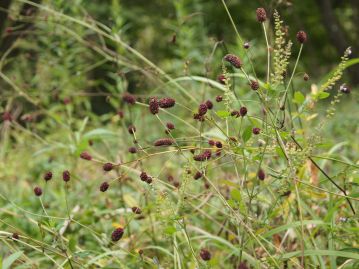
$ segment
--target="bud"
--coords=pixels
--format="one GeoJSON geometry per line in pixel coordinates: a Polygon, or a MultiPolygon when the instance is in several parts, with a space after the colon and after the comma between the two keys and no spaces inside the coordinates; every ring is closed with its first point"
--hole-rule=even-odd
{"type": "Polygon", "coordinates": [[[302,31],[299,31],[296,36],[299,43],[303,44],[304,43],[307,41],[307,36],[306,32],[302,31]]]}
{"type": "Polygon", "coordinates": [[[216,102],[222,102],[223,98],[221,95],[217,95],[219,96],[216,96],[216,102]]]}
{"type": "Polygon", "coordinates": [[[256,81],[252,80],[250,83],[250,85],[251,89],[255,91],[259,89],[259,83],[256,81]]]}
{"type": "Polygon", "coordinates": [[[240,110],[240,116],[244,117],[247,113],[247,108],[245,107],[241,107],[240,110]]]}
{"type": "Polygon", "coordinates": [[[66,182],[70,181],[70,172],[68,170],[64,170],[66,171],[63,171],[63,180],[66,182]]]}
{"type": "Polygon", "coordinates": [[[100,186],[100,191],[102,192],[106,192],[108,190],[109,186],[110,185],[106,182],[103,182],[100,186]]]}
{"type": "Polygon", "coordinates": [[[224,58],[224,60],[230,63],[231,63],[232,66],[239,69],[240,67],[241,69],[242,65],[240,58],[238,56],[231,54],[227,54],[224,58]]]}
{"type": "Polygon", "coordinates": [[[92,160],[92,156],[87,152],[85,151],[81,153],[80,156],[82,159],[88,160],[92,160]]]}
{"type": "Polygon", "coordinates": [[[205,249],[201,249],[200,253],[200,257],[203,259],[201,260],[208,261],[211,259],[211,255],[209,251],[205,249]]]}
{"type": "Polygon", "coordinates": [[[263,23],[265,20],[266,22],[267,16],[266,12],[264,8],[257,8],[256,11],[257,21],[261,23],[263,23]]]}
{"type": "Polygon", "coordinates": [[[127,103],[131,105],[134,105],[136,102],[136,97],[133,95],[129,93],[124,93],[122,99],[125,103],[127,103]]]}
{"type": "Polygon", "coordinates": [[[49,171],[45,173],[43,177],[45,181],[47,181],[51,180],[53,175],[51,171],[49,171]]]}
{"type": "Polygon", "coordinates": [[[252,130],[253,134],[257,135],[260,134],[261,129],[257,127],[254,127],[252,130]]]}
{"type": "Polygon", "coordinates": [[[213,107],[213,103],[209,100],[208,99],[205,103],[208,109],[211,110],[213,107]]]}
{"type": "Polygon", "coordinates": [[[37,196],[41,196],[42,194],[42,189],[39,187],[35,187],[34,190],[35,195],[37,196]]]}
{"type": "Polygon", "coordinates": [[[114,230],[111,236],[112,241],[117,242],[115,241],[119,241],[122,237],[124,233],[124,229],[122,228],[116,228],[118,229],[114,230]]]}
{"type": "Polygon", "coordinates": [[[149,109],[151,113],[155,115],[156,114],[159,112],[159,104],[157,98],[158,97],[151,97],[149,101],[149,109]]]}
{"type": "Polygon", "coordinates": [[[259,179],[263,181],[265,178],[265,172],[261,169],[260,168],[257,174],[258,179],[259,179]]]}

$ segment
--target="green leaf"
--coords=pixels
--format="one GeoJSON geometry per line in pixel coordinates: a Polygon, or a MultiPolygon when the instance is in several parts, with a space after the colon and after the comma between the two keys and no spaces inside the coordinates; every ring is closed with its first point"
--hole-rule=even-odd
{"type": "Polygon", "coordinates": [[[102,128],[98,128],[90,131],[85,134],[84,135],[83,137],[87,139],[101,138],[106,137],[112,137],[116,136],[116,133],[102,128]]]}
{"type": "MultiPolygon", "coordinates": [[[[357,254],[353,252],[337,251],[331,250],[322,250],[313,249],[309,250],[305,250],[304,252],[304,256],[332,256],[343,257],[351,259],[359,259],[359,254],[357,254]]],[[[285,253],[281,258],[286,260],[294,257],[299,257],[302,255],[302,251],[295,251],[293,252],[285,253]]]]}
{"type": "Polygon", "coordinates": [[[317,97],[320,99],[324,99],[330,96],[330,93],[322,91],[323,92],[318,93],[317,97]]]}
{"type": "Polygon", "coordinates": [[[11,268],[11,266],[16,260],[20,258],[23,253],[23,251],[20,251],[16,252],[5,258],[2,263],[2,269],[7,269],[11,268]]]}
{"type": "Polygon", "coordinates": [[[245,144],[251,137],[252,133],[252,128],[253,127],[249,126],[243,131],[242,138],[245,144]]]}
{"type": "Polygon", "coordinates": [[[239,202],[241,201],[241,194],[239,190],[237,189],[233,189],[231,192],[231,198],[239,202]]]}
{"type": "Polygon", "coordinates": [[[294,102],[298,104],[300,104],[304,103],[305,99],[305,97],[300,91],[296,91],[294,94],[294,102]]]}
{"type": "Polygon", "coordinates": [[[223,110],[219,110],[221,111],[217,111],[216,114],[221,118],[226,118],[230,116],[230,112],[223,110]]]}

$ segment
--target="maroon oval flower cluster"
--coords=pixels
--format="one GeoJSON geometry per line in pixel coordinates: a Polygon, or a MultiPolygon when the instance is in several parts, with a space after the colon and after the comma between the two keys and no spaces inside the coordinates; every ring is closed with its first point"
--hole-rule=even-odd
{"type": "Polygon", "coordinates": [[[108,190],[109,186],[108,182],[104,181],[106,182],[103,182],[100,186],[100,191],[102,192],[106,192],[108,190]]]}
{"type": "Polygon", "coordinates": [[[133,95],[127,92],[123,94],[122,99],[125,103],[132,105],[134,105],[136,102],[136,97],[133,95]]]}
{"type": "Polygon", "coordinates": [[[129,153],[133,154],[137,153],[137,151],[136,147],[131,147],[128,149],[129,153]]]}
{"type": "Polygon", "coordinates": [[[81,153],[80,156],[82,159],[87,160],[92,160],[92,156],[87,152],[85,151],[81,153]]]}
{"type": "Polygon", "coordinates": [[[141,172],[140,177],[141,181],[147,182],[148,184],[152,183],[152,177],[148,176],[146,172],[141,172]]]}
{"type": "Polygon", "coordinates": [[[259,83],[257,81],[251,80],[250,85],[251,89],[255,91],[259,89],[259,83]]]}
{"type": "Polygon", "coordinates": [[[159,106],[162,108],[170,108],[174,106],[175,104],[175,99],[167,97],[163,98],[162,97],[159,101],[159,106]]]}
{"type": "Polygon", "coordinates": [[[302,44],[306,42],[307,40],[307,36],[306,32],[302,31],[299,31],[296,36],[298,42],[302,44]]]}
{"type": "Polygon", "coordinates": [[[34,189],[34,194],[37,196],[41,196],[42,194],[42,189],[40,187],[36,186],[34,189]]]}
{"type": "Polygon", "coordinates": [[[130,125],[128,128],[128,132],[131,134],[134,134],[136,131],[136,127],[134,125],[130,125]]]}
{"type": "Polygon", "coordinates": [[[131,209],[133,213],[137,214],[141,214],[142,212],[142,210],[138,207],[132,207],[131,209]]]}
{"type": "Polygon", "coordinates": [[[159,112],[159,104],[157,98],[158,97],[151,97],[149,101],[149,109],[151,113],[155,115],[156,114],[159,112]]]}
{"type": "Polygon", "coordinates": [[[48,181],[52,179],[53,175],[51,171],[49,171],[45,173],[43,177],[45,181],[48,181]]]}
{"type": "Polygon", "coordinates": [[[154,142],[154,146],[169,146],[173,144],[173,140],[169,138],[163,138],[159,139],[154,142]]]}
{"type": "Polygon", "coordinates": [[[257,135],[260,134],[261,129],[257,127],[254,127],[252,130],[253,134],[257,135]]]}
{"type": "Polygon", "coordinates": [[[193,159],[196,161],[202,161],[200,162],[208,160],[211,158],[211,154],[212,155],[210,150],[205,150],[201,153],[193,156],[193,159]]]}
{"type": "Polygon", "coordinates": [[[66,182],[70,181],[70,176],[71,178],[70,173],[68,170],[64,170],[66,171],[63,171],[62,177],[63,175],[63,181],[66,182]]]}
{"type": "Polygon", "coordinates": [[[122,228],[118,228],[114,230],[111,236],[112,241],[117,242],[115,241],[119,241],[122,237],[124,233],[124,229],[122,228]]]}
{"type": "Polygon", "coordinates": [[[263,169],[259,169],[257,175],[258,179],[259,179],[263,181],[264,180],[266,176],[264,170],[263,169]]]}
{"type": "Polygon", "coordinates": [[[261,23],[263,23],[265,20],[266,22],[267,16],[266,12],[264,8],[257,8],[256,11],[257,21],[261,23]]]}
{"type": "Polygon", "coordinates": [[[111,163],[105,163],[103,166],[103,170],[107,172],[112,170],[114,167],[115,166],[111,163]]]}
{"type": "Polygon", "coordinates": [[[200,171],[197,171],[193,177],[196,181],[197,180],[200,179],[203,175],[200,171]]]}
{"type": "Polygon", "coordinates": [[[200,252],[200,257],[203,259],[201,260],[208,261],[211,259],[211,253],[206,249],[201,249],[200,252]]]}
{"type": "Polygon", "coordinates": [[[226,78],[224,74],[219,74],[221,75],[218,75],[217,79],[219,83],[223,84],[224,86],[226,83],[226,78]]]}
{"type": "Polygon", "coordinates": [[[219,96],[216,96],[216,102],[222,102],[223,98],[221,95],[217,95],[219,96]]]}
{"type": "Polygon", "coordinates": [[[228,54],[224,56],[224,60],[228,62],[234,67],[238,69],[242,67],[242,63],[239,57],[235,55],[231,54],[228,54]]]}

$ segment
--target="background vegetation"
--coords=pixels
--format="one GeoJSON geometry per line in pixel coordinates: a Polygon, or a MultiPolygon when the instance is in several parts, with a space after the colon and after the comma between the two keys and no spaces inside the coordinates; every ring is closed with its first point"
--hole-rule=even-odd
{"type": "MultiPolygon", "coordinates": [[[[0,150],[0,254],[4,268],[322,268],[359,268],[358,218],[349,205],[350,200],[354,210],[358,212],[359,184],[358,66],[359,8],[355,1],[308,0],[298,1],[265,1],[137,0],[75,1],[55,0],[42,1],[4,0],[0,2],[0,111],[2,115],[0,150]],[[304,29],[308,35],[294,78],[289,99],[292,105],[280,135],[290,152],[295,174],[290,173],[276,137],[276,127],[265,123],[261,103],[241,72],[226,66],[232,86],[219,84],[216,77],[223,72],[222,57],[228,53],[239,55],[247,72],[253,76],[243,42],[249,42],[251,47],[249,52],[264,93],[271,86],[265,83],[267,71],[267,48],[262,26],[256,19],[256,7],[266,8],[268,19],[265,23],[270,44],[275,44],[275,36],[273,13],[278,10],[284,23],[283,31],[285,38],[293,41],[292,55],[286,80],[292,72],[300,47],[296,41],[296,32],[304,29]],[[209,138],[223,143],[222,159],[199,164],[193,162],[189,149],[196,149],[196,154],[207,147],[209,138]],[[313,101],[314,93],[331,77],[348,46],[352,52],[345,64],[344,76],[321,99],[313,101]],[[229,105],[214,102],[217,95],[229,96],[229,90],[237,93],[230,109],[237,109],[245,103],[251,117],[240,119],[229,118],[229,105]],[[147,107],[149,96],[176,98],[176,106],[153,117],[147,107]],[[177,147],[153,149],[153,141],[166,136],[164,123],[171,122],[176,126],[169,137],[174,137],[186,154],[184,159],[177,147]],[[215,104],[210,118],[203,123],[192,119],[200,103],[209,99],[215,104]],[[123,238],[117,243],[111,242],[111,234],[117,227],[125,227],[123,238]],[[319,167],[347,192],[348,199],[307,157],[314,158],[319,167]],[[220,131],[229,123],[230,134],[245,143],[238,146],[220,131]],[[134,105],[126,104],[121,97],[127,92],[135,95],[138,102],[134,105]],[[153,177],[153,184],[142,183],[138,176],[143,170],[153,177]],[[267,177],[263,182],[257,179],[258,166],[263,162],[267,177]],[[109,172],[103,172],[102,165],[108,162],[121,165],[109,172]],[[350,87],[351,93],[338,96],[338,90],[343,83],[350,87]],[[202,261],[200,253],[203,248],[211,253],[211,261],[202,261]],[[89,162],[78,157],[84,151],[89,152],[95,160],[89,162]],[[261,127],[263,132],[258,137],[247,132],[254,127],[261,127]],[[63,170],[71,171],[71,180],[66,184],[62,179],[63,170]],[[289,139],[293,134],[304,147],[302,151],[289,139]],[[40,199],[33,193],[34,186],[41,186],[43,193],[40,199]],[[106,193],[98,190],[104,181],[111,183],[106,193]],[[131,123],[137,127],[135,136],[129,134],[128,127],[131,123]],[[194,181],[193,174],[205,171],[205,177],[194,181]],[[264,159],[259,156],[264,144],[269,145],[264,159]],[[54,177],[45,183],[43,176],[49,170],[54,177]],[[142,214],[133,214],[133,206],[141,207],[142,214]],[[138,154],[129,154],[129,147],[137,147],[138,154]],[[232,16],[239,38],[225,8],[232,16]],[[302,80],[305,73],[309,75],[309,81],[302,80]]],[[[274,94],[270,100],[272,108],[277,110],[279,95],[274,94]]]]}

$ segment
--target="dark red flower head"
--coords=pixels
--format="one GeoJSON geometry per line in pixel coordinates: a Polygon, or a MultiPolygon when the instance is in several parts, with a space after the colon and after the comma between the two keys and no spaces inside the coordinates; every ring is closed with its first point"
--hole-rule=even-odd
{"type": "Polygon", "coordinates": [[[159,106],[162,108],[170,108],[174,106],[175,104],[175,99],[167,97],[163,98],[161,98],[159,102],[159,106]]]}
{"type": "Polygon", "coordinates": [[[265,20],[266,22],[267,16],[266,12],[264,8],[257,8],[256,11],[257,21],[261,23],[263,23],[265,20]]]}
{"type": "Polygon", "coordinates": [[[200,252],[200,257],[203,259],[201,260],[208,261],[211,259],[211,253],[206,249],[201,249],[200,252]]]}
{"type": "Polygon", "coordinates": [[[258,179],[259,179],[263,181],[264,180],[266,175],[265,176],[265,172],[261,169],[259,169],[257,175],[258,179]]]}
{"type": "Polygon", "coordinates": [[[205,103],[208,109],[211,110],[213,107],[213,103],[209,100],[208,99],[205,103]]]}
{"type": "Polygon", "coordinates": [[[346,85],[347,84],[342,84],[340,87],[339,91],[343,93],[348,94],[351,92],[351,88],[346,85]]]}
{"type": "Polygon", "coordinates": [[[197,180],[200,179],[203,175],[201,172],[197,171],[193,177],[196,181],[197,180]]]}
{"type": "Polygon", "coordinates": [[[170,130],[171,130],[175,129],[175,125],[173,123],[169,122],[166,124],[166,127],[170,130]]]}
{"type": "Polygon", "coordinates": [[[200,115],[199,113],[195,113],[193,116],[194,119],[200,121],[201,122],[205,121],[205,119],[204,115],[200,115]]]}
{"type": "Polygon", "coordinates": [[[198,114],[201,116],[205,115],[207,113],[207,109],[208,109],[206,104],[205,103],[201,103],[203,104],[200,104],[198,110],[198,114]]]}
{"type": "Polygon", "coordinates": [[[92,156],[87,152],[85,151],[81,153],[80,156],[82,159],[88,160],[92,160],[92,156]]]}
{"type": "Polygon", "coordinates": [[[223,146],[221,142],[219,141],[216,142],[216,147],[218,148],[222,148],[223,146]]]}
{"type": "Polygon", "coordinates": [[[208,140],[208,144],[211,146],[214,146],[215,145],[215,141],[213,140],[208,140]]]}
{"type": "Polygon", "coordinates": [[[157,99],[157,97],[151,97],[149,101],[149,109],[151,113],[155,115],[156,114],[159,112],[159,103],[157,99]]]}
{"type": "Polygon", "coordinates": [[[257,135],[260,134],[261,129],[257,127],[254,127],[252,130],[253,134],[257,135]]]}
{"type": "Polygon", "coordinates": [[[140,208],[138,207],[132,207],[132,212],[136,214],[141,214],[142,212],[140,208]]]}
{"type": "Polygon", "coordinates": [[[113,169],[114,165],[111,163],[105,163],[103,166],[103,170],[106,171],[111,171],[113,169]]]}
{"type": "Polygon", "coordinates": [[[238,118],[240,116],[240,112],[235,110],[236,111],[232,111],[231,114],[231,116],[238,118]]]}
{"type": "Polygon", "coordinates": [[[224,60],[230,63],[233,67],[238,68],[238,69],[242,67],[242,63],[239,57],[235,55],[231,54],[227,54],[224,58],[224,60]]]}
{"type": "Polygon", "coordinates": [[[220,74],[217,78],[218,82],[224,85],[226,84],[226,78],[224,74],[220,74]]]}
{"type": "Polygon", "coordinates": [[[70,181],[70,172],[68,170],[64,170],[66,171],[63,171],[63,175],[61,176],[63,176],[63,180],[66,182],[70,181]]]}
{"type": "Polygon", "coordinates": [[[102,192],[106,192],[108,190],[109,186],[108,182],[104,181],[106,182],[103,182],[100,186],[100,191],[102,192]]]}
{"type": "Polygon", "coordinates": [[[122,98],[124,102],[130,104],[130,105],[134,105],[136,102],[136,98],[135,96],[131,94],[126,92],[127,93],[124,93],[122,98]]]}
{"type": "Polygon", "coordinates": [[[137,153],[137,151],[136,147],[130,147],[128,150],[129,152],[133,154],[137,153]]]}
{"type": "Polygon", "coordinates": [[[221,102],[223,99],[224,98],[220,95],[218,95],[217,97],[216,95],[216,100],[217,102],[221,102]]]}
{"type": "Polygon", "coordinates": [[[3,121],[12,121],[12,116],[10,112],[6,111],[5,111],[2,116],[3,121]]]}
{"type": "Polygon", "coordinates": [[[114,230],[111,236],[112,241],[117,242],[115,241],[119,241],[122,237],[124,233],[124,229],[122,228],[116,228],[118,229],[114,230]]]}
{"type": "Polygon", "coordinates": [[[128,128],[128,132],[131,134],[134,134],[136,131],[136,127],[134,125],[130,125],[128,128]]]}
{"type": "Polygon", "coordinates": [[[245,49],[249,49],[250,47],[250,43],[249,42],[245,42],[243,45],[243,46],[245,49]]]}
{"type": "Polygon", "coordinates": [[[34,194],[37,196],[41,196],[42,194],[42,189],[39,187],[35,187],[34,190],[34,194]]]}
{"type": "Polygon", "coordinates": [[[240,116],[244,117],[247,113],[247,108],[245,107],[241,107],[240,110],[240,116]]]}
{"type": "Polygon", "coordinates": [[[146,182],[146,183],[151,184],[153,180],[152,181],[152,177],[148,176],[146,182]]]}
{"type": "Polygon", "coordinates": [[[147,173],[145,172],[141,172],[140,177],[141,181],[147,181],[148,177],[147,173]]]}
{"type": "Polygon", "coordinates": [[[51,171],[49,171],[45,173],[43,177],[45,181],[47,181],[51,180],[53,175],[51,171]]]}
{"type": "Polygon", "coordinates": [[[169,138],[163,138],[159,139],[154,142],[154,146],[169,146],[173,144],[173,140],[169,138]]]}
{"type": "Polygon", "coordinates": [[[121,109],[121,111],[118,111],[117,114],[122,120],[124,117],[124,113],[121,109]]]}
{"type": "Polygon", "coordinates": [[[251,89],[255,91],[259,89],[259,83],[257,81],[251,80],[250,85],[251,89]]]}
{"type": "Polygon", "coordinates": [[[15,232],[12,234],[12,238],[18,240],[19,238],[19,234],[15,232]]]}
{"type": "Polygon", "coordinates": [[[307,36],[306,32],[302,31],[299,31],[296,36],[299,43],[303,44],[304,43],[307,41],[307,36]]]}

